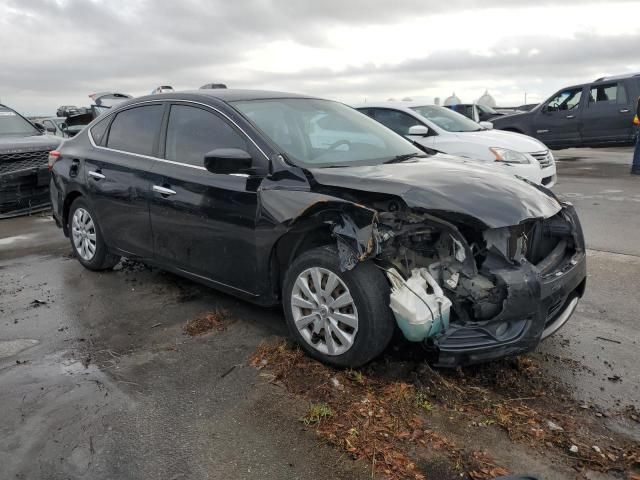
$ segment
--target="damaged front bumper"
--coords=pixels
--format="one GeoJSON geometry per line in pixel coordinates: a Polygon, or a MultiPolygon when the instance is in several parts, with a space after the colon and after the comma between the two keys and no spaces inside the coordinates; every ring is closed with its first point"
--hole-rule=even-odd
{"type": "MultiPolygon", "coordinates": [[[[449,367],[479,363],[532,351],[544,339],[554,334],[569,320],[586,288],[586,254],[583,234],[575,209],[569,204],[565,204],[559,216],[565,220],[564,226],[572,229],[549,252],[538,256],[536,265],[530,262],[523,256],[511,265],[496,266],[498,262],[489,262],[490,273],[496,280],[496,284],[506,285],[507,295],[503,300],[501,312],[489,320],[460,324],[452,323],[449,329],[441,335],[428,341],[427,346],[434,358],[436,365],[449,367]]],[[[540,228],[558,231],[558,220],[549,223],[539,222],[540,228]]],[[[528,240],[525,234],[521,238],[528,240]]]]}
{"type": "Polygon", "coordinates": [[[394,212],[375,213],[370,210],[359,218],[344,216],[333,227],[343,270],[351,269],[360,261],[371,258],[386,272],[391,284],[390,307],[402,332],[409,341],[425,343],[432,362],[439,366],[452,367],[479,363],[534,350],[541,340],[555,333],[568,321],[584,292],[586,283],[586,260],[584,238],[579,220],[572,205],[564,203],[553,217],[528,219],[515,226],[479,229],[464,224],[454,225],[425,212],[398,209],[394,212]]]}
{"type": "Polygon", "coordinates": [[[508,269],[493,271],[496,276],[504,280],[509,287],[510,295],[504,302],[502,312],[491,320],[484,322],[469,323],[464,325],[452,323],[444,334],[427,342],[427,348],[433,357],[435,364],[439,366],[452,367],[479,363],[528,352],[534,350],[541,340],[553,334],[567,322],[584,292],[586,280],[586,256],[584,251],[577,253],[569,259],[564,268],[546,276],[540,276],[536,268],[531,264],[516,270],[508,269]]]}

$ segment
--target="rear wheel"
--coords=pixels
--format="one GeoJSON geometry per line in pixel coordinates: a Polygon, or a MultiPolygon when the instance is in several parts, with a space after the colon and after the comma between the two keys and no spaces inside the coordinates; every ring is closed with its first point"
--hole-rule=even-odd
{"type": "Polygon", "coordinates": [[[292,336],[310,356],[328,364],[343,367],[355,367],[365,364],[380,354],[385,349],[392,337],[395,322],[389,307],[389,286],[382,272],[371,262],[359,262],[354,269],[344,272],[340,271],[336,247],[325,246],[313,249],[297,257],[286,273],[283,288],[283,305],[288,326],[292,336]]]}
{"type": "Polygon", "coordinates": [[[70,234],[71,245],[75,255],[82,265],[91,270],[103,270],[112,268],[120,261],[120,257],[109,253],[102,237],[102,233],[98,224],[95,214],[86,201],[81,196],[73,201],[69,211],[68,220],[68,230],[70,234]]]}

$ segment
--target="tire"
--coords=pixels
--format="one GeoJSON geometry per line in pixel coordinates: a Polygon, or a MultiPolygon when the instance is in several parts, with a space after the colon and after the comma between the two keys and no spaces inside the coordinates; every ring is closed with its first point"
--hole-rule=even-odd
{"type": "Polygon", "coordinates": [[[102,233],[95,214],[89,204],[81,196],[73,201],[70,207],[68,218],[68,226],[69,236],[73,252],[75,256],[82,265],[89,270],[98,271],[111,269],[119,262],[121,257],[108,252],[107,246],[104,242],[102,233]]]}
{"type": "Polygon", "coordinates": [[[326,364],[341,367],[358,367],[367,363],[382,353],[391,340],[395,326],[395,320],[389,306],[390,287],[383,273],[370,261],[360,262],[350,271],[341,272],[336,246],[323,246],[307,251],[295,259],[286,272],[283,284],[283,305],[287,324],[291,335],[308,355],[326,364]],[[344,305],[346,294],[350,294],[351,304],[344,305]],[[320,296],[314,285],[320,280],[320,296]],[[331,275],[336,275],[338,284],[331,275]]]}

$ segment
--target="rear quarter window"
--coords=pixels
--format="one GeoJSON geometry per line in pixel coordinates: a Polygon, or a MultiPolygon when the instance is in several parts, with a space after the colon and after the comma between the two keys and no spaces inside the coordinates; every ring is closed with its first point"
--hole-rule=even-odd
{"type": "Polygon", "coordinates": [[[99,146],[103,145],[105,139],[108,126],[111,119],[110,117],[103,119],[92,127],[91,126],[90,133],[92,138],[95,144],[99,146]]]}

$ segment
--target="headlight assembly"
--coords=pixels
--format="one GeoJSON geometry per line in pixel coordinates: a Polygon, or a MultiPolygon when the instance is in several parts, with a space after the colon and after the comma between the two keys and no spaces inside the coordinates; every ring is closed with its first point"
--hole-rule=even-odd
{"type": "Polygon", "coordinates": [[[489,149],[493,154],[498,162],[517,164],[530,164],[531,160],[528,154],[519,152],[516,151],[498,147],[490,147],[489,149]]]}

